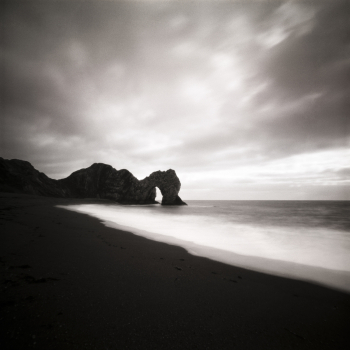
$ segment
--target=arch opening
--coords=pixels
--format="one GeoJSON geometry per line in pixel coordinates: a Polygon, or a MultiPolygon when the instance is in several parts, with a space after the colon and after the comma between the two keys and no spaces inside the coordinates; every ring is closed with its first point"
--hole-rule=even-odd
{"type": "Polygon", "coordinates": [[[155,187],[156,194],[155,201],[156,201],[160,203],[162,203],[163,196],[160,189],[156,186],[155,187]]]}

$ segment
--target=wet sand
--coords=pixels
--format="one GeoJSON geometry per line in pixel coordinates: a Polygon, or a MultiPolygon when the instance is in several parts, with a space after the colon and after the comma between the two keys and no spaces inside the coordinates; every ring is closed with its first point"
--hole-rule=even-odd
{"type": "Polygon", "coordinates": [[[61,205],[85,203],[105,203],[97,200],[67,200],[15,194],[0,193],[0,349],[246,349],[344,349],[350,342],[348,327],[350,323],[350,294],[305,282],[274,276],[228,265],[188,254],[185,249],[164,243],[155,242],[127,232],[104,226],[98,219],[55,207],[61,205]]]}

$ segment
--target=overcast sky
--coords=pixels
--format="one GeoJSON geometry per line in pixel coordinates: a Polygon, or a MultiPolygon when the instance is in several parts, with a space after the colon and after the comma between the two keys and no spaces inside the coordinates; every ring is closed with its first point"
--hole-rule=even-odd
{"type": "Polygon", "coordinates": [[[179,195],[185,199],[350,199],[350,115],[350,1],[277,1],[252,0],[230,1],[164,1],[160,0],[128,1],[46,1],[1,1],[1,126],[0,156],[6,159],[16,158],[30,161],[36,168],[53,178],[62,178],[95,162],[110,164],[117,169],[128,169],[140,180],[156,170],[175,169],[183,186],[179,195]]]}

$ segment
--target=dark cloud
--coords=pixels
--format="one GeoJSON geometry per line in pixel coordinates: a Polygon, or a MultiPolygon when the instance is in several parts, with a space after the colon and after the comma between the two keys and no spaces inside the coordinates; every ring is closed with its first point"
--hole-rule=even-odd
{"type": "Polygon", "coordinates": [[[321,16],[321,13],[317,13],[313,20],[313,28],[306,34],[302,36],[295,36],[274,47],[266,58],[265,67],[266,71],[265,74],[271,77],[272,80],[282,97],[287,99],[294,98],[319,91],[332,94],[334,88],[338,90],[346,87],[346,80],[349,76],[349,63],[346,58],[349,53],[349,35],[350,27],[348,17],[350,10],[340,14],[336,18],[331,18],[327,16],[321,16]]]}

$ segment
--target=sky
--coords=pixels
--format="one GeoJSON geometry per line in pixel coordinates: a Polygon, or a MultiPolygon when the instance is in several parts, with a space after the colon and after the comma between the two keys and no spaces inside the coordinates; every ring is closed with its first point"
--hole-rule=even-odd
{"type": "Polygon", "coordinates": [[[20,1],[1,1],[1,77],[0,156],[6,159],[28,160],[38,170],[55,179],[67,177],[74,171],[98,163],[110,164],[118,170],[128,168],[139,180],[158,170],[174,169],[182,184],[180,195],[181,199],[272,200],[350,200],[350,97],[350,2],[346,0],[302,0],[294,1],[264,0],[218,0],[206,1],[164,0],[20,1]]]}

